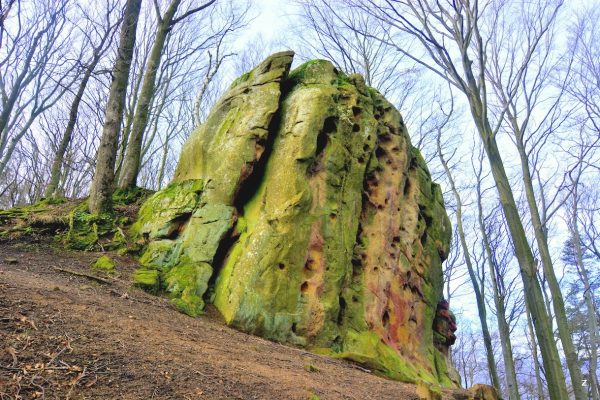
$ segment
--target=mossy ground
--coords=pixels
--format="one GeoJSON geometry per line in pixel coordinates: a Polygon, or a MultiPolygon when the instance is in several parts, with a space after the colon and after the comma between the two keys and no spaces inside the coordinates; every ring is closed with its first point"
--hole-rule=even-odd
{"type": "Polygon", "coordinates": [[[42,236],[52,236],[57,244],[69,249],[89,251],[100,250],[114,250],[127,251],[136,249],[135,243],[128,240],[128,231],[131,224],[135,221],[139,206],[148,196],[151,192],[140,187],[126,190],[117,190],[113,195],[113,212],[95,215],[89,213],[87,207],[87,199],[48,198],[42,199],[31,205],[20,206],[5,210],[0,210],[0,239],[11,240],[25,240],[42,236]]]}

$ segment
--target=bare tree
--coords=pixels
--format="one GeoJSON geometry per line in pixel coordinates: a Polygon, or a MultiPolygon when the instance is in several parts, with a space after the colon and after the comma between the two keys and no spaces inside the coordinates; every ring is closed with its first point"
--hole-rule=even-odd
{"type": "MultiPolygon", "coordinates": [[[[567,207],[566,223],[570,234],[568,245],[563,253],[563,260],[576,267],[578,276],[583,286],[583,296],[587,311],[586,315],[590,349],[588,374],[589,388],[589,399],[598,400],[600,396],[597,372],[599,338],[598,331],[597,310],[593,294],[594,290],[591,283],[590,276],[584,257],[584,253],[595,254],[587,249],[596,247],[595,240],[590,241],[593,245],[586,245],[587,238],[581,234],[580,223],[584,228],[587,224],[586,217],[590,214],[597,214],[595,201],[591,205],[586,195],[590,190],[586,183],[592,165],[596,165],[600,160],[597,154],[600,147],[600,136],[592,135],[590,138],[586,131],[582,129],[579,137],[568,151],[574,159],[574,166],[567,171],[568,181],[568,186],[566,187],[567,207]]],[[[597,175],[593,172],[592,183],[593,185],[597,175]]]]}
{"type": "MultiPolygon", "coordinates": [[[[455,201],[456,209],[456,224],[464,259],[470,278],[474,293],[478,311],[486,353],[489,374],[492,385],[498,390],[500,390],[500,386],[492,344],[491,336],[487,321],[487,313],[485,301],[484,287],[481,283],[484,281],[485,271],[482,271],[481,275],[477,272],[473,262],[464,227],[463,226],[463,201],[456,185],[454,177],[441,145],[442,141],[442,133],[445,127],[445,123],[438,128],[437,143],[437,154],[444,169],[455,201]]],[[[453,103],[451,103],[450,111],[446,113],[446,123],[450,120],[453,108],[453,103]]]]}
{"type": "Polygon", "coordinates": [[[542,377],[542,367],[538,357],[538,346],[531,314],[528,306],[526,301],[525,303],[527,322],[527,338],[529,350],[532,357],[531,358],[533,365],[534,372],[536,385],[535,386],[535,397],[538,400],[543,400],[547,397],[545,396],[544,383],[542,377]]]}
{"type": "Polygon", "coordinates": [[[194,102],[194,111],[193,113],[194,125],[197,126],[201,124],[203,120],[202,111],[202,106],[205,99],[211,83],[214,79],[216,75],[220,70],[223,63],[227,58],[235,55],[234,53],[224,51],[222,47],[226,35],[221,35],[218,39],[214,51],[208,51],[208,63],[202,83],[194,102]]]}
{"type": "MultiPolygon", "coordinates": [[[[527,205],[538,250],[545,277],[551,297],[551,301],[568,367],[576,399],[583,399],[581,372],[567,319],[562,292],[557,278],[548,240],[549,220],[553,214],[547,201],[545,191],[537,194],[534,185],[535,172],[541,162],[547,142],[565,120],[565,116],[560,107],[563,93],[567,85],[565,81],[556,88],[551,89],[554,93],[550,96],[548,89],[557,60],[552,57],[553,47],[553,21],[560,5],[558,2],[555,6],[542,5],[538,6],[521,5],[514,10],[519,12],[522,8],[534,8],[533,12],[522,12],[521,17],[525,30],[514,28],[502,30],[499,34],[491,37],[490,65],[487,75],[495,94],[495,98],[504,115],[507,129],[510,133],[518,153],[527,205]],[[530,59],[525,65],[505,64],[506,59],[530,59]],[[503,45],[508,41],[514,44],[510,46],[503,45]],[[503,47],[503,51],[495,50],[503,47]]],[[[559,205],[554,207],[554,211],[559,210],[559,205]]]]}
{"type": "Polygon", "coordinates": [[[164,14],[161,13],[157,0],[154,0],[154,5],[158,21],[158,25],[152,49],[148,61],[142,84],[139,100],[137,104],[131,132],[129,138],[127,146],[127,152],[124,161],[123,170],[120,178],[119,187],[124,188],[135,186],[139,170],[141,157],[141,150],[143,135],[148,122],[148,115],[155,92],[156,77],[160,64],[166,40],[174,25],[193,14],[203,10],[212,5],[217,0],[211,0],[197,7],[188,10],[178,17],[175,17],[182,0],[172,0],[168,6],[164,14]]]}
{"type": "MultiPolygon", "coordinates": [[[[485,259],[489,270],[493,293],[493,300],[499,333],[499,336],[504,364],[506,385],[509,399],[514,400],[520,399],[510,335],[510,328],[507,320],[506,303],[508,295],[507,286],[504,281],[504,275],[500,269],[507,264],[504,262],[501,266],[494,252],[502,247],[501,239],[501,235],[495,235],[495,237],[490,237],[490,229],[494,228],[492,221],[484,215],[483,203],[485,189],[483,187],[483,177],[484,153],[480,151],[477,158],[472,157],[472,163],[475,176],[477,180],[476,187],[476,194],[478,214],[478,225],[481,237],[481,243],[485,251],[485,259]]],[[[493,210],[494,214],[500,210],[493,210]]]]}
{"type": "MultiPolygon", "coordinates": [[[[461,377],[462,383],[464,387],[469,387],[476,383],[481,377],[477,374],[486,369],[482,362],[482,354],[485,350],[478,346],[480,333],[471,331],[470,328],[461,329],[461,335],[458,335],[456,343],[452,347],[452,359],[455,366],[461,377]]],[[[464,321],[460,320],[458,325],[468,327],[469,323],[460,323],[464,321]]]]}
{"type": "Polygon", "coordinates": [[[108,49],[116,28],[120,22],[120,19],[114,17],[114,12],[118,4],[115,0],[106,0],[104,14],[102,19],[98,22],[96,17],[88,14],[88,11],[80,7],[85,25],[80,28],[85,39],[81,47],[81,53],[78,58],[82,60],[85,57],[84,52],[88,47],[92,49],[92,53],[89,59],[81,67],[83,73],[69,110],[69,118],[55,153],[51,171],[50,180],[45,190],[45,196],[49,197],[57,195],[61,178],[61,171],[63,167],[63,161],[68,148],[71,142],[78,116],[79,108],[90,79],[101,59],[108,49]]]}
{"type": "Polygon", "coordinates": [[[578,14],[576,20],[570,28],[571,35],[568,47],[573,59],[572,69],[571,70],[573,79],[566,88],[570,96],[581,106],[582,116],[587,128],[595,132],[600,132],[600,28],[597,23],[600,13],[600,9],[596,6],[591,5],[587,7],[583,7],[578,14]]]}
{"type": "Polygon", "coordinates": [[[388,97],[405,96],[411,91],[410,87],[415,85],[415,79],[405,79],[414,72],[414,68],[406,64],[407,58],[390,52],[391,48],[387,44],[372,37],[381,35],[385,28],[377,19],[370,15],[354,8],[344,7],[341,2],[334,0],[296,0],[300,10],[302,25],[295,29],[302,30],[302,34],[297,35],[307,56],[313,57],[323,57],[333,62],[339,68],[348,73],[357,73],[363,75],[367,85],[377,88],[381,93],[388,97]],[[312,34],[306,34],[307,26],[312,34]],[[365,35],[360,32],[367,32],[371,35],[365,35]]]}
{"type": "Polygon", "coordinates": [[[128,0],[124,11],[119,44],[117,59],[113,68],[113,75],[108,102],[106,106],[104,127],[98,152],[96,168],[90,191],[89,204],[89,211],[94,214],[98,214],[110,210],[115,161],[119,134],[123,117],[123,111],[129,78],[129,74],[136,36],[136,31],[141,5],[141,0],[128,0]]]}
{"type": "Polygon", "coordinates": [[[76,65],[64,56],[68,45],[58,39],[64,34],[67,26],[66,11],[66,0],[54,0],[46,3],[35,3],[33,7],[23,8],[21,2],[9,3],[2,11],[2,23],[0,27],[0,100],[1,104],[0,119],[0,176],[2,176],[15,150],[35,121],[42,113],[56,104],[65,93],[73,78],[72,71],[76,65]],[[7,23],[10,19],[12,28],[8,28],[7,23]]]}

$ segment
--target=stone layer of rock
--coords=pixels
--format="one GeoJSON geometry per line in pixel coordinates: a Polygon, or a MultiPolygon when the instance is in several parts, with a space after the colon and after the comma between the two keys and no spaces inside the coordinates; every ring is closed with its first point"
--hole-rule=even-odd
{"type": "Polygon", "coordinates": [[[211,112],[207,120],[186,142],[173,182],[145,202],[134,230],[145,243],[139,284],[153,290],[160,288],[170,293],[175,305],[192,316],[201,313],[205,301],[213,302],[229,324],[250,333],[356,361],[395,379],[456,386],[447,369],[445,355],[434,346],[434,320],[442,292],[441,262],[447,255],[451,232],[439,186],[433,183],[421,154],[411,144],[399,112],[377,91],[367,87],[359,75],[346,76],[327,61],[315,60],[304,64],[288,74],[293,52],[277,53],[235,81],[211,112]]]}

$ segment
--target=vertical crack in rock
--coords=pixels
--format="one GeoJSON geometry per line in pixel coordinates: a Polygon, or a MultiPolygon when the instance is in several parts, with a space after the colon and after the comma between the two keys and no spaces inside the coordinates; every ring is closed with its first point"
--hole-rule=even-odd
{"type": "Polygon", "coordinates": [[[154,215],[165,208],[172,210],[173,222],[181,217],[181,187],[188,182],[194,182],[202,188],[193,206],[187,207],[185,213],[192,213],[183,230],[162,247],[151,243],[146,247],[141,261],[165,258],[167,251],[170,255],[168,262],[157,267],[156,263],[141,262],[146,270],[160,269],[160,273],[155,275],[171,295],[173,304],[190,315],[199,315],[204,307],[203,297],[214,274],[214,261],[220,262],[233,233],[242,228],[235,205],[237,196],[264,154],[264,144],[269,141],[271,122],[279,109],[282,83],[287,78],[294,52],[283,52],[272,55],[251,71],[237,79],[215,105],[204,123],[191,134],[183,148],[173,181],[168,188],[158,193],[146,203],[138,220],[135,233],[142,237],[155,238],[163,236],[160,232],[162,228],[154,222],[154,215]],[[169,243],[177,250],[167,249],[169,243]]]}
{"type": "Polygon", "coordinates": [[[146,242],[137,284],[151,289],[153,276],[181,310],[196,316],[207,301],[212,301],[227,323],[244,331],[354,360],[391,378],[454,386],[442,347],[434,347],[434,328],[444,325],[433,320],[442,294],[441,262],[447,255],[451,231],[439,187],[433,183],[419,151],[413,148],[399,112],[378,91],[367,87],[359,75],[346,76],[325,60],[309,61],[287,74],[293,53],[276,53],[252,71],[237,79],[184,147],[173,183],[150,199],[143,207],[135,230],[146,242]]]}
{"type": "MultiPolygon", "coordinates": [[[[267,130],[268,134],[266,138],[256,142],[256,156],[250,168],[244,170],[245,174],[244,178],[235,192],[233,204],[235,208],[237,217],[236,223],[232,228],[227,236],[221,241],[215,255],[213,262],[213,267],[214,271],[208,283],[209,291],[206,296],[211,303],[214,299],[214,287],[222,269],[233,247],[239,241],[241,234],[246,230],[246,219],[244,215],[244,208],[257,194],[264,176],[267,162],[270,157],[275,139],[281,122],[281,112],[283,100],[290,88],[285,83],[288,72],[287,70],[280,84],[280,94],[277,109],[270,121],[267,130]]],[[[278,268],[285,269],[284,264],[280,263],[278,268]]]]}

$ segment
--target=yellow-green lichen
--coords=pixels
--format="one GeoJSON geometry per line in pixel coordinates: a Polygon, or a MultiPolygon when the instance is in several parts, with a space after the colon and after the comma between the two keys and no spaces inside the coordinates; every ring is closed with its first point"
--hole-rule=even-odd
{"type": "Polygon", "coordinates": [[[99,257],[96,261],[91,264],[91,268],[96,270],[99,271],[107,273],[113,273],[115,270],[116,266],[114,262],[109,256],[105,255],[99,257]]]}
{"type": "Polygon", "coordinates": [[[140,268],[133,272],[133,284],[151,293],[157,293],[160,288],[160,278],[159,271],[155,270],[148,269],[144,269],[140,268]]]}
{"type": "Polygon", "coordinates": [[[204,303],[203,296],[209,286],[207,284],[212,274],[212,267],[206,263],[190,263],[176,266],[167,272],[164,276],[166,290],[170,293],[172,304],[184,313],[193,317],[200,315],[204,308],[204,303]]]}
{"type": "Polygon", "coordinates": [[[173,183],[151,198],[142,208],[133,232],[145,248],[139,261],[151,287],[167,291],[174,306],[193,317],[201,313],[206,301],[212,301],[227,323],[249,333],[354,360],[390,378],[413,382],[424,381],[431,385],[448,384],[447,375],[433,351],[433,313],[441,295],[441,262],[446,253],[449,228],[440,189],[433,183],[421,154],[412,147],[400,114],[377,90],[367,87],[359,75],[346,76],[326,60],[313,60],[299,66],[286,77],[284,72],[269,71],[269,61],[237,79],[200,128],[192,133],[182,152],[173,183]],[[194,179],[204,183],[197,192],[185,187],[194,179]]]}

